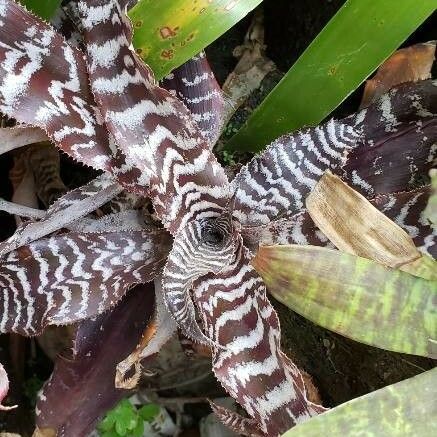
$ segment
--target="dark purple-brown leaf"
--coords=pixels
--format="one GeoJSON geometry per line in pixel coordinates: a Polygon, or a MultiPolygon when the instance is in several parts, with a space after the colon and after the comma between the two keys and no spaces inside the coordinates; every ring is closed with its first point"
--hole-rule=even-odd
{"type": "Polygon", "coordinates": [[[127,294],[123,301],[110,311],[97,317],[96,319],[84,321],[79,325],[73,347],[72,357],[59,357],[56,362],[54,371],[39,396],[36,409],[37,414],[36,423],[40,430],[50,435],[50,431],[66,437],[74,437],[83,436],[92,431],[98,419],[122,398],[128,395],[130,391],[115,388],[114,383],[116,364],[134,348],[154,311],[153,286],[149,284],[136,287],[127,294]]]}

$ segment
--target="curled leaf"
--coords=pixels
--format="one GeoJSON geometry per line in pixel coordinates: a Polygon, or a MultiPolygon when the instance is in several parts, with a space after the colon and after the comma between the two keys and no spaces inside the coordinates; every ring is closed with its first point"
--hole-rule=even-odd
{"type": "Polygon", "coordinates": [[[390,267],[397,267],[413,261],[421,256],[409,235],[402,229],[374,206],[360,194],[351,188],[338,177],[326,172],[306,199],[306,206],[311,217],[320,229],[339,249],[359,256],[368,258],[390,267]]]}

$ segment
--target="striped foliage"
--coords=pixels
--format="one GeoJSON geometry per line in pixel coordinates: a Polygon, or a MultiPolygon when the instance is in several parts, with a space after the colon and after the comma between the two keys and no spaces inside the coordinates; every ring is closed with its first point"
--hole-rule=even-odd
{"type": "MultiPolygon", "coordinates": [[[[47,324],[72,322],[95,315],[112,306],[132,284],[151,281],[169,253],[170,234],[175,238],[162,277],[162,300],[185,335],[212,347],[214,373],[228,392],[247,410],[248,420],[213,406],[224,422],[240,432],[275,436],[324,409],[309,402],[300,371],[280,350],[280,329],[277,316],[266,296],[265,284],[248,262],[252,255],[241,240],[257,236],[283,217],[305,221],[304,200],[326,168],[344,176],[371,197],[380,192],[385,183],[375,163],[371,174],[359,173],[360,159],[347,167],[353,156],[374,148],[376,164],[378,153],[398,138],[421,145],[411,159],[422,172],[433,158],[436,83],[429,81],[397,88],[361,112],[346,119],[281,137],[262,155],[247,164],[231,184],[210,149],[220,125],[221,95],[204,59],[198,57],[179,69],[164,83],[171,91],[158,86],[152,72],[132,49],[132,26],[125,13],[132,2],[125,0],[63,1],[64,7],[83,32],[83,52],[71,46],[49,26],[23,10],[11,0],[0,0],[0,17],[4,24],[0,29],[0,109],[20,122],[41,127],[58,147],[77,160],[107,173],[96,180],[104,184],[71,192],[53,204],[41,220],[28,223],[0,247],[4,255],[2,269],[4,283],[3,316],[5,331],[34,335],[47,324]],[[132,212],[133,204],[147,194],[166,231],[141,231],[142,224],[132,212]],[[120,213],[94,220],[81,218],[117,195],[120,213]],[[81,231],[46,237],[68,225],[81,231]],[[202,328],[196,323],[196,308],[202,322],[202,328]],[[131,199],[122,188],[138,196],[131,199]]],[[[165,341],[165,334],[150,349],[141,344],[117,369],[121,377],[134,364],[165,341]]],[[[395,183],[401,192],[415,172],[406,157],[397,164],[406,173],[395,183]]],[[[415,237],[427,243],[429,229],[423,224],[415,237]]],[[[411,205],[412,212],[422,201],[421,195],[411,205]]],[[[397,160],[399,152],[380,158],[397,160]]],[[[296,227],[291,229],[292,237],[301,238],[296,227]]],[[[399,220],[406,220],[403,208],[399,220]]]]}
{"type": "Polygon", "coordinates": [[[45,326],[71,323],[100,314],[116,304],[133,284],[151,281],[162,266],[168,250],[165,243],[165,235],[161,232],[138,232],[124,232],[89,234],[70,233],[41,239],[11,252],[2,258],[0,269],[0,284],[2,292],[0,306],[2,317],[0,323],[0,333],[13,332],[25,335],[39,335],[45,326]]]}

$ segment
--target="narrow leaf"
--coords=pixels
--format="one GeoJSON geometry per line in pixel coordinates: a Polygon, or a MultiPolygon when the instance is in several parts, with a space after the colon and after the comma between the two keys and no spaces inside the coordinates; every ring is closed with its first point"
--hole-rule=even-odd
{"type": "Polygon", "coordinates": [[[284,437],[318,437],[322,435],[343,436],[369,436],[402,437],[409,435],[424,436],[432,436],[437,434],[437,421],[433,420],[437,414],[437,404],[435,400],[437,396],[437,369],[433,369],[414,377],[386,387],[352,400],[341,405],[324,414],[298,426],[284,434],[284,437]]]}
{"type": "Polygon", "coordinates": [[[423,279],[398,270],[389,269],[375,262],[339,251],[325,248],[310,246],[263,246],[259,251],[252,263],[263,278],[271,294],[290,308],[319,325],[363,343],[394,351],[437,358],[437,334],[436,301],[437,282],[423,279]]]}
{"type": "Polygon", "coordinates": [[[306,200],[306,206],[311,217],[320,229],[340,250],[376,261],[389,267],[397,267],[413,261],[421,256],[409,235],[356,191],[351,188],[338,177],[328,171],[324,174],[306,200]]]}
{"type": "Polygon", "coordinates": [[[13,235],[5,241],[0,242],[0,256],[4,255],[24,245],[39,239],[67,226],[82,217],[94,211],[109,200],[122,191],[122,187],[103,174],[82,187],[72,190],[61,197],[49,207],[45,215],[38,221],[33,221],[27,222],[19,226],[13,235]]]}
{"type": "Polygon", "coordinates": [[[94,320],[84,321],[78,328],[74,344],[72,357],[58,357],[52,376],[45,385],[38,399],[36,423],[43,435],[53,435],[57,433],[66,437],[75,437],[85,435],[92,431],[99,418],[122,398],[127,396],[129,391],[115,388],[114,381],[116,364],[134,347],[153,314],[153,286],[150,284],[137,287],[129,292],[122,302],[109,312],[99,316],[94,320]]]}
{"type": "Polygon", "coordinates": [[[379,1],[367,0],[348,0],[301,56],[283,79],[269,95],[248,120],[246,124],[231,140],[228,147],[237,150],[257,151],[274,139],[283,134],[305,126],[318,124],[372,73],[436,8],[436,0],[405,0],[401,2],[394,0],[379,1]]]}
{"type": "Polygon", "coordinates": [[[161,81],[161,86],[169,91],[185,103],[192,114],[203,135],[208,139],[211,149],[220,135],[224,119],[224,109],[225,105],[224,96],[219,85],[216,80],[204,52],[202,52],[197,55],[179,67],[174,70],[161,81]]]}
{"type": "Polygon", "coordinates": [[[202,50],[234,25],[259,4],[263,0],[217,0],[213,2],[209,0],[201,0],[194,3],[190,0],[141,0],[130,10],[129,15],[134,25],[134,46],[139,54],[153,70],[157,78],[161,79],[175,68],[180,66],[202,50]]]}

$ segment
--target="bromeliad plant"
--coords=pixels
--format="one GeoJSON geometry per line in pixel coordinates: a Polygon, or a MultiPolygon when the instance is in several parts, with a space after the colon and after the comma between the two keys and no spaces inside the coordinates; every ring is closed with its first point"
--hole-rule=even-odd
{"type": "MultiPolygon", "coordinates": [[[[327,168],[369,197],[388,191],[392,198],[381,209],[394,219],[399,213],[396,202],[413,178],[428,170],[433,164],[437,134],[437,84],[430,80],[399,86],[362,111],[343,120],[335,120],[279,138],[241,170],[231,183],[211,150],[219,132],[222,96],[205,59],[201,55],[177,70],[159,88],[152,73],[131,48],[132,30],[126,11],[128,0],[67,1],[63,3],[83,37],[77,49],[55,30],[11,0],[0,0],[0,110],[20,123],[38,128],[14,127],[3,134],[16,145],[42,130],[58,148],[74,159],[105,173],[89,184],[64,195],[43,214],[17,208],[16,212],[40,219],[24,223],[11,238],[0,244],[1,331],[37,336],[48,325],[78,322],[104,313],[121,300],[131,286],[155,280],[156,306],[156,334],[150,339],[146,334],[134,352],[117,366],[117,385],[128,388],[138,381],[140,360],[158,351],[177,327],[192,340],[211,346],[214,373],[227,392],[246,410],[248,419],[215,405],[211,406],[225,424],[245,435],[277,435],[326,409],[310,401],[300,371],[281,350],[279,320],[266,295],[266,286],[250,263],[254,248],[268,236],[284,242],[321,244],[327,241],[320,233],[306,234],[303,227],[304,199],[327,168]],[[96,219],[85,216],[124,191],[149,199],[163,228],[144,224],[141,216],[125,203],[122,210],[96,219]],[[396,178],[387,179],[387,168],[396,178]]],[[[422,211],[428,195],[427,186],[405,203],[399,225],[411,232],[410,212],[422,211]]],[[[418,230],[413,236],[416,245],[431,253],[435,250],[431,228],[424,222],[414,223],[418,230]]],[[[39,403],[39,426],[48,426],[50,392],[55,393],[56,370],[39,403]]],[[[75,353],[79,358],[87,356],[89,345],[82,350],[77,336],[75,353]]],[[[125,301],[117,305],[119,319],[123,308],[133,310],[125,301]]],[[[96,337],[99,331],[92,322],[87,320],[88,328],[96,337]]]]}

